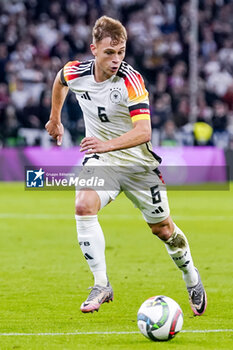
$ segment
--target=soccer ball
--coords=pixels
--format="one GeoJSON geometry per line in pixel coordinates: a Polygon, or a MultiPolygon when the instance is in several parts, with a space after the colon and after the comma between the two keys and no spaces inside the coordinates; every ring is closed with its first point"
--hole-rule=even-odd
{"type": "Polygon", "coordinates": [[[183,323],[183,314],[181,309],[179,305],[172,299],[166,296],[161,295],[159,296],[154,296],[146,300],[141,306],[138,311],[137,318],[137,322],[139,329],[143,335],[152,340],[157,341],[168,340],[174,337],[177,333],[181,331],[183,323]]]}

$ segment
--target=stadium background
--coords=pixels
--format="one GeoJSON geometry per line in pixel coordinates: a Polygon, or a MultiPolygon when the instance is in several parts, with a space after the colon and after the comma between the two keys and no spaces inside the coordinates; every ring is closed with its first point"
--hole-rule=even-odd
{"type": "MultiPolygon", "coordinates": [[[[208,294],[208,306],[205,316],[197,318],[192,316],[183,282],[177,270],[169,260],[163,244],[153,236],[137,210],[122,196],[105,208],[99,219],[105,233],[108,274],[114,289],[115,299],[111,305],[104,304],[98,314],[83,315],[78,308],[87,295],[86,288],[94,282],[78,247],[74,217],[74,191],[25,191],[24,182],[4,182],[24,179],[25,165],[38,166],[76,163],[79,146],[84,130],[81,112],[72,93],[67,97],[62,116],[66,131],[62,148],[57,147],[43,128],[49,116],[52,83],[57,71],[70,59],[91,59],[88,46],[91,39],[91,28],[98,16],[105,14],[119,18],[127,27],[129,38],[126,60],[142,73],[150,92],[153,133],[153,145],[165,162],[180,165],[198,164],[210,166],[211,175],[215,175],[213,166],[233,164],[232,120],[233,92],[232,81],[233,59],[232,38],[233,16],[232,1],[216,0],[199,1],[198,70],[197,120],[191,122],[189,86],[189,42],[190,18],[188,1],[126,0],[68,0],[64,1],[32,0],[0,0],[0,245],[0,349],[96,349],[148,350],[153,345],[138,332],[136,321],[137,310],[145,299],[156,294],[168,295],[179,303],[184,313],[184,331],[169,343],[155,344],[159,349],[190,350],[229,350],[232,346],[232,257],[232,190],[219,191],[200,188],[190,191],[169,191],[170,206],[173,219],[187,234],[192,250],[193,258],[199,269],[208,294]]],[[[174,177],[180,178],[179,168],[174,177]]]]}
{"type": "MultiPolygon", "coordinates": [[[[150,93],[151,113],[153,132],[152,140],[154,146],[213,145],[224,149],[233,148],[233,56],[232,21],[233,3],[229,0],[199,0],[198,69],[197,124],[190,123],[189,84],[189,53],[190,31],[189,1],[129,0],[59,0],[50,1],[42,0],[1,0],[0,5],[0,146],[5,147],[35,145],[50,146],[50,140],[44,135],[44,126],[49,117],[52,85],[56,72],[69,60],[84,60],[92,58],[89,48],[91,40],[91,29],[96,19],[103,14],[119,18],[127,28],[129,38],[127,48],[126,61],[142,73],[150,93]]],[[[77,105],[74,95],[70,93],[63,110],[62,120],[66,129],[65,146],[78,145],[84,133],[82,114],[77,105]]]]}

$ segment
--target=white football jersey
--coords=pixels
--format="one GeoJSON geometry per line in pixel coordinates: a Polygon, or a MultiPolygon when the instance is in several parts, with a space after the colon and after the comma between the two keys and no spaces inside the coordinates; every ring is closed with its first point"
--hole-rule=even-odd
{"type": "MultiPolygon", "coordinates": [[[[74,61],[66,63],[61,73],[61,81],[66,85],[74,92],[82,110],[85,124],[86,136],[94,136],[103,141],[106,141],[118,137],[132,129],[134,121],[145,119],[149,120],[150,116],[148,94],[141,75],[125,62],[122,63],[117,73],[110,78],[102,82],[96,82],[94,76],[94,60],[84,62],[74,61]]],[[[107,164],[122,165],[138,165],[157,166],[162,160],[152,150],[152,144],[148,142],[131,148],[101,154],[101,158],[105,160],[107,164]]]]}

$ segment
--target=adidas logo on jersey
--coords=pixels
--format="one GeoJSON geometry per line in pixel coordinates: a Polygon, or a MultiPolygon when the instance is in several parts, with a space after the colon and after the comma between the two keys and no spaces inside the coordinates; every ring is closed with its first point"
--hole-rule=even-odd
{"type": "Polygon", "coordinates": [[[159,207],[155,209],[152,213],[152,214],[156,214],[154,213],[158,214],[164,212],[163,208],[160,206],[159,207]]]}
{"type": "Polygon", "coordinates": [[[92,100],[91,99],[88,93],[88,92],[85,92],[82,96],[81,94],[81,98],[88,100],[92,100]]]}

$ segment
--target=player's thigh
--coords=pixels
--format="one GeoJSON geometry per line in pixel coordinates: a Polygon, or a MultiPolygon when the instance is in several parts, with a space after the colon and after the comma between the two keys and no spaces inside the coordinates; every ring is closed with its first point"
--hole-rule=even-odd
{"type": "Polygon", "coordinates": [[[169,217],[170,213],[169,205],[167,195],[166,187],[161,178],[152,170],[151,172],[150,170],[142,174],[136,174],[128,180],[127,186],[130,188],[133,188],[133,182],[135,183],[134,188],[139,190],[131,191],[124,191],[127,197],[133,202],[136,207],[140,209],[146,222],[152,224],[156,224],[163,221],[169,217]]]}
{"type": "Polygon", "coordinates": [[[77,215],[96,215],[100,209],[101,209],[116,198],[120,192],[121,191],[96,191],[92,189],[88,189],[84,190],[76,191],[75,207],[75,211],[77,215]]]}
{"type": "Polygon", "coordinates": [[[133,191],[125,191],[126,196],[132,201],[137,208],[139,208],[146,222],[150,224],[155,224],[163,221],[169,217],[170,212],[167,195],[166,190],[165,192],[164,188],[161,190],[157,189],[157,202],[153,204],[153,197],[150,190],[133,191]]]}
{"type": "Polygon", "coordinates": [[[84,189],[80,189],[80,186],[76,188],[76,211],[87,212],[85,211],[95,214],[118,196],[121,191],[119,182],[116,175],[114,171],[114,167],[106,166],[99,156],[98,159],[91,157],[85,162],[85,166],[83,166],[78,178],[85,179],[87,185],[89,180],[90,185],[84,189]],[[91,179],[101,179],[101,186],[98,186],[98,180],[95,184],[91,183],[91,179]]]}

